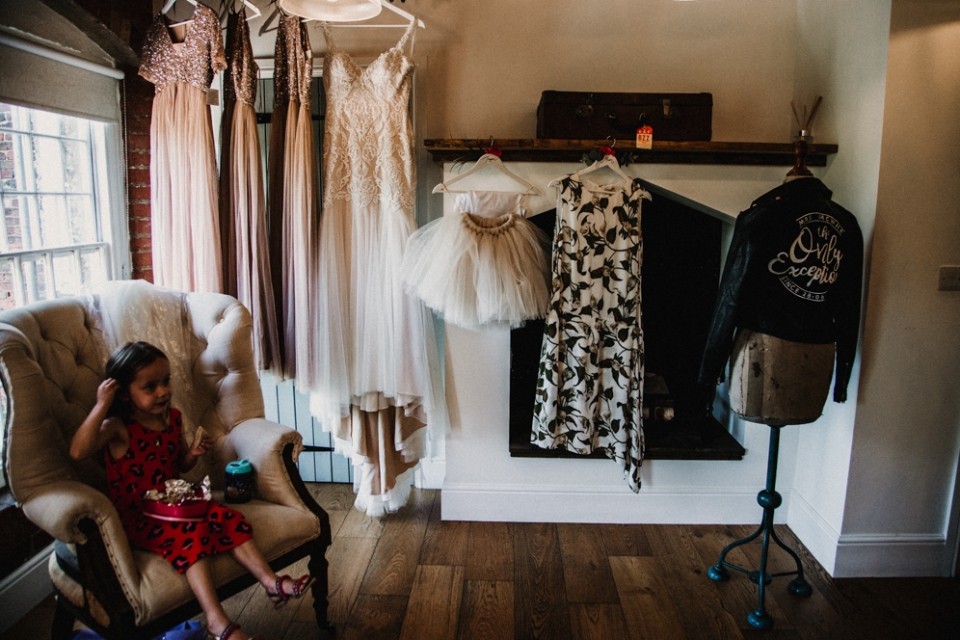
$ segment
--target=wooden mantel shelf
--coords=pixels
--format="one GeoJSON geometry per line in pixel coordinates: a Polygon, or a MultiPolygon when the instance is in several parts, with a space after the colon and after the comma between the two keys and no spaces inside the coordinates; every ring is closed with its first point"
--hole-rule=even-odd
{"type": "MultiPolygon", "coordinates": [[[[618,152],[633,151],[636,163],[791,166],[795,163],[793,143],[686,142],[654,141],[652,150],[641,150],[630,147],[617,147],[618,152]]],[[[502,152],[501,160],[519,162],[579,162],[585,152],[610,144],[609,140],[508,139],[507,139],[493,139],[492,144],[500,148],[502,152]]],[[[491,140],[445,139],[424,139],[424,146],[436,162],[449,162],[479,158],[483,147],[491,146],[491,140]]],[[[806,161],[807,166],[826,166],[827,156],[838,151],[837,144],[814,144],[809,146],[806,161]]]]}

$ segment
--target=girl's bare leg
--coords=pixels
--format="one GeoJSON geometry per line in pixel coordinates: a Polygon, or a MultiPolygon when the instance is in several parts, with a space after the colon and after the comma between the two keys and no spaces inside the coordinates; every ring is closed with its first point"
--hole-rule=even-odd
{"type": "MultiPolygon", "coordinates": [[[[230,550],[233,557],[251,573],[269,593],[274,593],[276,589],[276,583],[278,576],[269,565],[252,539],[230,550]]],[[[283,584],[284,592],[291,594],[293,589],[294,580],[285,580],[283,584]]]]}
{"type": "MultiPolygon", "coordinates": [[[[209,558],[202,558],[189,567],[185,574],[191,588],[205,614],[208,630],[218,637],[230,623],[229,619],[218,598],[210,573],[209,558]]],[[[231,634],[228,640],[249,640],[249,636],[238,630],[231,634]]]]}

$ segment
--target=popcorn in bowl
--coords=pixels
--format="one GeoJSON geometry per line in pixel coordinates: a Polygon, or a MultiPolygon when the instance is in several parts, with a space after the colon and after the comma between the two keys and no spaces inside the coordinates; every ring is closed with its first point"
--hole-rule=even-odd
{"type": "Polygon", "coordinates": [[[200,483],[194,484],[182,479],[171,479],[167,480],[163,491],[153,489],[144,493],[144,511],[146,515],[158,519],[172,521],[196,521],[203,520],[206,514],[211,497],[210,482],[209,476],[205,476],[200,483]]]}

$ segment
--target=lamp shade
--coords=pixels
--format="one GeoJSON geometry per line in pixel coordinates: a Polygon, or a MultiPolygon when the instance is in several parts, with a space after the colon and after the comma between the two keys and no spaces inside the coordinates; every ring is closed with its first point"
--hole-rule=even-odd
{"type": "Polygon", "coordinates": [[[376,16],[383,10],[379,0],[279,0],[279,7],[287,13],[307,18],[331,22],[351,22],[365,20],[376,16]]]}

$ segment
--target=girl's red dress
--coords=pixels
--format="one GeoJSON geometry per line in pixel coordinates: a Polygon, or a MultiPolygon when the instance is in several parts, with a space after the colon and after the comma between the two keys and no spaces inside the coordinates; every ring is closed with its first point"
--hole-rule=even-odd
{"type": "Polygon", "coordinates": [[[152,431],[137,422],[128,422],[129,446],[127,453],[120,459],[114,460],[108,450],[105,454],[109,496],[119,512],[123,525],[132,546],[158,553],[168,560],[179,573],[183,573],[194,563],[201,558],[226,551],[252,539],[252,529],[240,512],[211,501],[205,522],[169,522],[145,516],[143,508],[143,494],[150,489],[163,490],[166,480],[179,477],[182,418],[178,409],[171,409],[169,424],[164,431],[152,431]]]}

